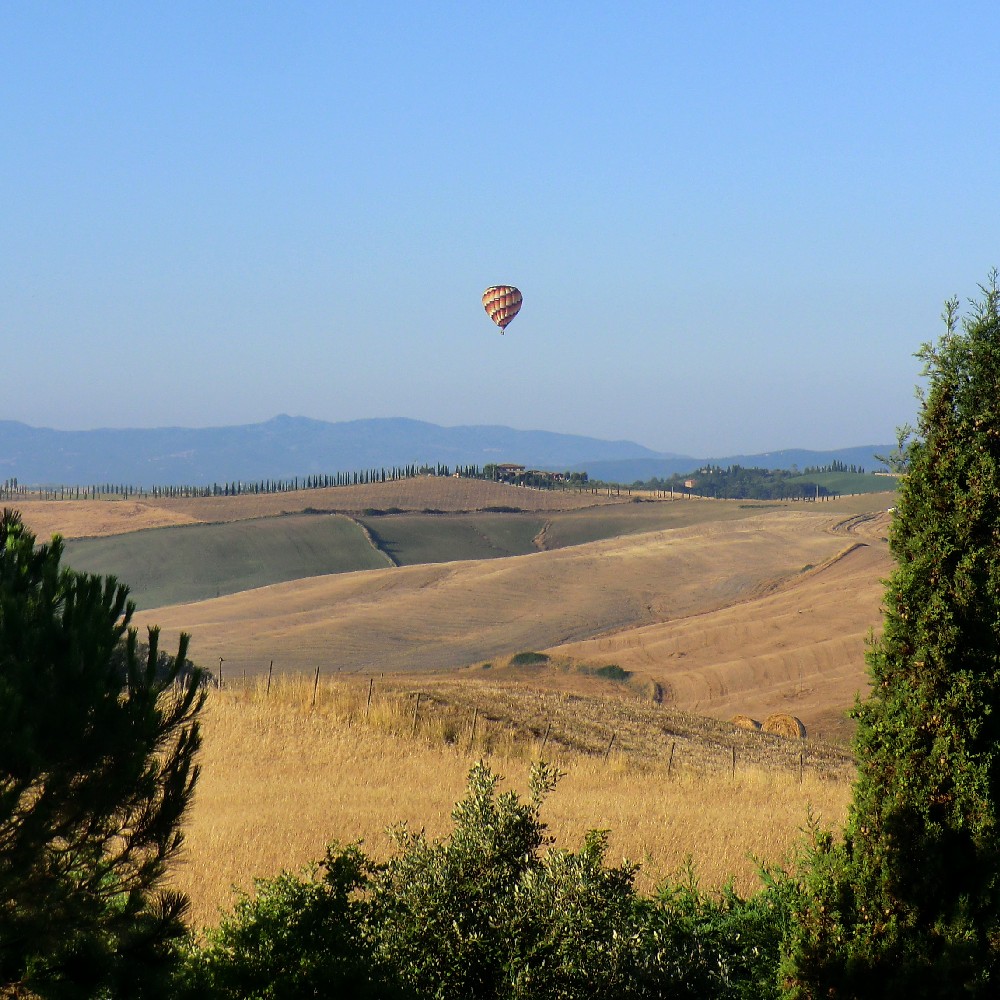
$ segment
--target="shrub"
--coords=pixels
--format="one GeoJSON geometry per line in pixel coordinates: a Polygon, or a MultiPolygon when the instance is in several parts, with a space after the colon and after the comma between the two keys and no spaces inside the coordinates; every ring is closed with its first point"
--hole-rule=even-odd
{"type": "Polygon", "coordinates": [[[797,898],[797,886],[783,870],[762,871],[764,890],[745,899],[729,885],[714,897],[701,891],[690,863],[681,879],[660,889],[652,900],[639,902],[638,939],[634,977],[636,995],[679,998],[718,998],[728,1000],[765,1000],[781,996],[778,970],[784,943],[790,933],[794,902],[797,898]]]}
{"type": "Polygon", "coordinates": [[[547,654],[531,651],[525,651],[516,654],[511,657],[510,664],[516,666],[539,665],[548,662],[550,658],[547,654]]]}
{"type": "Polygon", "coordinates": [[[595,675],[599,676],[606,679],[619,682],[627,681],[631,676],[631,672],[626,670],[615,664],[609,664],[598,668],[594,671],[595,675]]]}
{"type": "Polygon", "coordinates": [[[692,875],[649,899],[638,899],[634,887],[635,865],[607,865],[607,832],[591,830],[579,852],[552,848],[540,817],[541,805],[560,775],[543,762],[532,768],[529,800],[498,790],[499,778],[480,762],[471,769],[466,795],[453,809],[454,828],[448,836],[434,841],[400,826],[395,832],[398,853],[385,865],[374,865],[356,847],[329,849],[325,862],[300,877],[287,874],[259,883],[255,898],[244,897],[203,948],[190,946],[180,992],[183,997],[277,1000],[296,997],[382,996],[445,1000],[566,1000],[614,997],[766,998],[777,995],[776,962],[789,919],[789,880],[770,878],[763,893],[745,900],[728,887],[717,899],[701,893],[692,875]]]}
{"type": "Polygon", "coordinates": [[[360,896],[374,868],[356,844],[343,848],[331,844],[324,861],[300,876],[285,872],[273,879],[257,881],[254,896],[243,896],[217,929],[210,931],[202,947],[188,946],[185,965],[176,988],[180,1000],[207,998],[226,1000],[297,1000],[301,997],[388,997],[405,995],[378,966],[363,934],[365,904],[360,896]]]}

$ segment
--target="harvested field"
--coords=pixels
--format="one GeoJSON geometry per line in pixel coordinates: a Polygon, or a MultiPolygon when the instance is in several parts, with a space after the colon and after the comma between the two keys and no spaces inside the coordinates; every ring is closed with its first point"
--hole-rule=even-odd
{"type": "Polygon", "coordinates": [[[153,501],[119,500],[16,500],[5,504],[19,509],[24,522],[40,541],[46,541],[59,532],[65,539],[100,537],[153,528],[197,523],[202,518],[182,511],[165,509],[153,501]]]}
{"type": "Polygon", "coordinates": [[[828,824],[844,820],[853,768],[847,755],[811,742],[805,745],[805,766],[799,773],[800,742],[754,734],[624,699],[550,696],[486,681],[376,680],[371,706],[367,705],[368,682],[321,683],[313,705],[311,682],[278,678],[267,696],[261,682],[211,692],[204,720],[203,773],[185,831],[185,848],[172,883],[192,897],[191,925],[216,924],[220,908],[234,904],[233,885],[249,890],[254,879],[321,859],[327,842],[362,839],[367,853],[383,859],[393,850],[385,830],[401,820],[436,837],[450,830],[450,811],[463,792],[469,767],[480,757],[523,794],[531,761],[543,754],[566,774],[543,808],[543,817],[559,846],[578,848],[587,829],[610,829],[610,861],[626,857],[643,864],[638,883],[646,893],[692,858],[706,888],[732,878],[744,892],[757,886],[755,858],[779,863],[799,842],[809,806],[828,824]],[[416,692],[423,695],[415,727],[413,713],[416,692]],[[610,733],[619,734],[614,747],[606,754],[610,733]]]}
{"type": "Polygon", "coordinates": [[[53,500],[18,499],[7,504],[20,510],[26,524],[43,540],[58,532],[66,538],[96,537],[171,525],[245,520],[308,512],[360,514],[367,509],[394,509],[412,512],[430,510],[454,512],[482,510],[489,507],[506,507],[529,511],[556,511],[628,503],[629,497],[573,490],[540,490],[478,480],[447,477],[422,477],[391,482],[228,497],[145,497],[141,499],[53,500]]]}
{"type": "Polygon", "coordinates": [[[192,656],[208,664],[222,657],[253,672],[265,669],[272,658],[281,671],[357,671],[443,670],[527,649],[538,649],[729,607],[773,586],[774,581],[799,574],[804,565],[821,563],[842,551],[849,540],[830,531],[830,519],[812,514],[774,511],[726,523],[715,522],[672,531],[655,532],[511,558],[406,567],[297,581],[190,605],[153,609],[141,618],[172,633],[182,630],[193,632],[192,656]]]}
{"type": "Polygon", "coordinates": [[[421,477],[392,482],[314,489],[283,493],[206,498],[168,498],[156,501],[164,509],[207,521],[250,519],[311,510],[360,514],[368,508],[417,512],[426,510],[455,511],[473,511],[493,507],[509,507],[527,511],[553,511],[627,502],[627,497],[610,497],[604,494],[571,490],[540,490],[478,480],[449,477],[421,477]]]}
{"type": "Polygon", "coordinates": [[[774,713],[790,713],[802,719],[809,731],[828,739],[846,739],[852,728],[843,715],[858,693],[865,694],[868,683],[864,659],[866,635],[881,624],[882,581],[892,569],[891,557],[882,538],[888,523],[885,515],[863,515],[834,525],[861,540],[832,560],[809,568],[769,593],[724,608],[556,647],[548,651],[586,662],[614,662],[659,684],[669,705],[725,720],[741,713],[761,720],[774,713]]]}

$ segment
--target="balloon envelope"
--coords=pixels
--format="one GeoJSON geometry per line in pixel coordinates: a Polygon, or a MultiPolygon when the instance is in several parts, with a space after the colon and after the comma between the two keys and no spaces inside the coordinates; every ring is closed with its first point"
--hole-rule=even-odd
{"type": "Polygon", "coordinates": [[[483,294],[482,301],[485,309],[490,318],[500,329],[502,333],[517,314],[522,304],[522,294],[516,287],[507,285],[498,285],[487,288],[483,294]]]}

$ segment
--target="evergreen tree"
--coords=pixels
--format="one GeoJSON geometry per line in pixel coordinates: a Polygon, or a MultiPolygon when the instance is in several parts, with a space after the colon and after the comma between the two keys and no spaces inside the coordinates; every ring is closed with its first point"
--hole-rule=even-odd
{"type": "Polygon", "coordinates": [[[158,996],[165,988],[164,968],[171,958],[170,940],[182,934],[185,898],[155,890],[182,841],[178,827],[198,775],[193,759],[200,742],[196,717],[204,697],[198,671],[185,669],[186,636],[173,659],[158,654],[156,630],[150,630],[145,658],[140,654],[135,630],[128,627],[134,608],[116,579],[79,574],[60,567],[61,539],[38,547],[16,512],[5,510],[0,518],[0,996],[32,994],[63,997],[158,996]]]}
{"type": "Polygon", "coordinates": [[[856,709],[858,774],[843,843],[818,833],[796,936],[786,969],[791,994],[815,997],[981,997],[997,995],[1000,959],[1000,477],[1000,294],[995,271],[960,329],[957,299],[947,302],[945,336],[920,350],[926,382],[915,440],[905,452],[909,471],[902,481],[889,543],[897,565],[886,586],[884,630],[867,655],[872,685],[871,697],[856,709]]]}

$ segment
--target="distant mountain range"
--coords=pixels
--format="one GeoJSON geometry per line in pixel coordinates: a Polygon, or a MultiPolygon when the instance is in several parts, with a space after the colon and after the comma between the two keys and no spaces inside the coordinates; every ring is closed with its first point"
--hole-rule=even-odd
{"type": "Polygon", "coordinates": [[[794,450],[710,458],[657,452],[631,441],[609,441],[583,436],[491,426],[446,427],[404,418],[381,418],[332,423],[282,415],[263,423],[211,428],[102,429],[69,432],[35,427],[12,421],[0,421],[0,483],[15,476],[22,485],[82,485],[112,483],[147,487],[155,485],[207,485],[239,480],[281,479],[411,464],[483,465],[493,462],[514,462],[538,469],[584,471],[597,480],[628,482],[692,471],[708,462],[774,468],[828,464],[835,460],[872,469],[878,467],[872,453],[890,451],[893,445],[875,445],[829,451],[794,450]]]}

